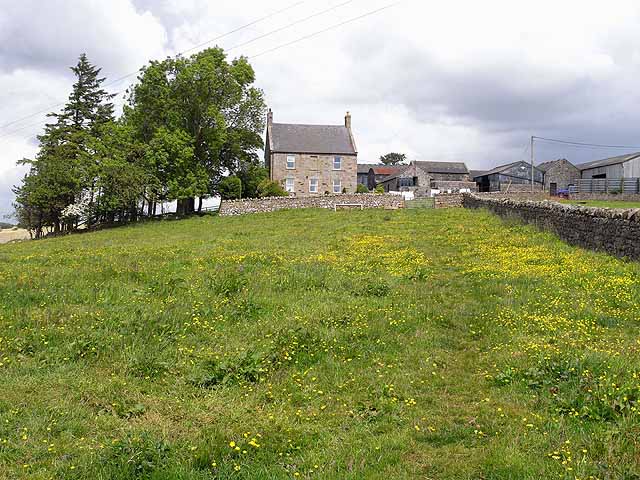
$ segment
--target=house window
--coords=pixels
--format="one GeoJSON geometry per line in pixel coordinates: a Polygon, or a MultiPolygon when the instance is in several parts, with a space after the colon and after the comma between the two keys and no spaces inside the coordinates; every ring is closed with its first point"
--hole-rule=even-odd
{"type": "Polygon", "coordinates": [[[341,180],[339,179],[334,179],[333,182],[333,193],[341,193],[342,189],[341,184],[341,180]]]}
{"type": "Polygon", "coordinates": [[[318,191],[318,179],[316,178],[311,178],[309,181],[309,192],[312,193],[317,193],[318,191]]]}
{"type": "Polygon", "coordinates": [[[341,170],[342,159],[338,156],[335,156],[333,160],[333,170],[341,170]]]}
{"type": "Polygon", "coordinates": [[[295,191],[294,178],[290,177],[288,178],[286,178],[285,186],[285,190],[290,193],[296,192],[295,191]]]}
{"type": "Polygon", "coordinates": [[[286,168],[289,169],[295,169],[295,155],[287,155],[287,159],[286,168]]]}

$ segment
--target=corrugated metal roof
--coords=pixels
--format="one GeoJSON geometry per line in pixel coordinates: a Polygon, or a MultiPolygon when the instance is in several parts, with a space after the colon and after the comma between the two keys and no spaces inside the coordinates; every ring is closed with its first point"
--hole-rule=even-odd
{"type": "Polygon", "coordinates": [[[640,157],[640,152],[635,152],[637,153],[623,155],[584,163],[576,165],[577,168],[582,171],[594,168],[604,167],[624,163],[627,161],[635,159],[640,157]]]}
{"type": "Polygon", "coordinates": [[[374,173],[377,175],[391,175],[398,172],[402,170],[407,166],[405,165],[388,166],[386,165],[382,166],[376,165],[377,166],[373,166],[374,173]]]}
{"type": "Polygon", "coordinates": [[[472,179],[477,177],[482,176],[487,172],[483,170],[469,170],[469,174],[472,179]]]}
{"type": "Polygon", "coordinates": [[[415,161],[414,163],[427,173],[456,174],[467,174],[470,172],[467,168],[465,163],[461,162],[451,162],[429,161],[415,161]]]}
{"type": "Polygon", "coordinates": [[[357,153],[352,142],[350,132],[344,125],[313,125],[273,123],[271,126],[271,140],[273,147],[272,151],[283,153],[302,153],[335,154],[355,155],[357,153]]]}
{"type": "Polygon", "coordinates": [[[531,168],[531,164],[521,161],[515,161],[517,162],[513,162],[506,164],[498,166],[488,171],[481,175],[481,176],[485,176],[500,173],[518,164],[523,163],[530,169],[531,168]]]}

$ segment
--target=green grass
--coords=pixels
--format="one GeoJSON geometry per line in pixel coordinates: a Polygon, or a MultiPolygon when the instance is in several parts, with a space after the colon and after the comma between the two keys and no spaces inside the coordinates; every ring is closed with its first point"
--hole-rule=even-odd
{"type": "Polygon", "coordinates": [[[426,478],[441,479],[640,478],[639,436],[640,363],[638,333],[640,265],[567,246],[550,235],[516,224],[507,224],[485,212],[447,209],[399,211],[288,211],[234,218],[213,217],[130,226],[118,229],[0,247],[0,478],[65,479],[269,479],[290,478],[355,479],[426,478]]]}
{"type": "Polygon", "coordinates": [[[609,200],[587,200],[583,201],[577,200],[560,200],[561,203],[579,205],[593,207],[616,208],[621,209],[625,209],[640,208],[640,202],[627,201],[609,200]]]}

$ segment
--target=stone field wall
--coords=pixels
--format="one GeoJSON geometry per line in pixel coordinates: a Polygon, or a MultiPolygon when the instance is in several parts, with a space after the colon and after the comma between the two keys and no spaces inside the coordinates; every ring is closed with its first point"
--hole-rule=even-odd
{"type": "Polygon", "coordinates": [[[485,208],[504,218],[515,218],[552,232],[568,243],[597,251],[603,251],[618,257],[624,257],[635,260],[640,260],[640,209],[632,209],[628,210],[586,207],[562,204],[546,201],[521,200],[504,198],[489,198],[467,193],[462,201],[465,208],[485,208]]]}
{"type": "Polygon", "coordinates": [[[337,204],[362,204],[364,208],[377,208],[396,209],[405,207],[402,196],[382,194],[343,194],[341,195],[322,195],[307,197],[277,197],[257,199],[249,199],[226,201],[222,201],[219,212],[220,216],[227,216],[266,212],[288,209],[311,208],[319,208],[334,209],[337,204]]]}

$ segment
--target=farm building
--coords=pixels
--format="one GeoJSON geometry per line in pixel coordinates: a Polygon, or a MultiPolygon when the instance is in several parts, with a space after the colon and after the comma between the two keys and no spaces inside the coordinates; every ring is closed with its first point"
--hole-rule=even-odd
{"type": "Polygon", "coordinates": [[[369,172],[371,168],[381,166],[377,164],[359,163],[357,165],[357,183],[363,185],[368,186],[369,180],[369,172]]]}
{"type": "Polygon", "coordinates": [[[581,179],[607,179],[635,178],[640,177],[640,152],[629,154],[589,162],[577,165],[577,167],[581,172],[581,179]]]}
{"type": "MultiPolygon", "coordinates": [[[[519,161],[499,166],[491,170],[482,173],[474,178],[480,192],[509,191],[527,191],[531,189],[531,179],[532,173],[531,168],[531,164],[523,161],[519,161]]],[[[534,167],[534,189],[541,190],[544,184],[544,173],[539,169],[534,167]]]]}
{"type": "Polygon", "coordinates": [[[544,173],[544,190],[548,192],[552,195],[556,195],[559,190],[567,190],[576,184],[581,175],[580,170],[574,165],[566,159],[557,159],[559,160],[549,161],[540,164],[536,167],[544,173]]]}
{"type": "Polygon", "coordinates": [[[407,165],[402,164],[398,165],[376,165],[371,168],[368,173],[368,181],[367,185],[370,190],[372,190],[384,179],[394,174],[404,170],[407,165]]]}
{"type": "Polygon", "coordinates": [[[417,196],[429,196],[434,191],[458,192],[467,190],[472,192],[476,189],[474,183],[469,181],[469,172],[465,164],[461,162],[414,161],[378,182],[383,185],[385,191],[403,191],[412,192],[417,196]]]}

